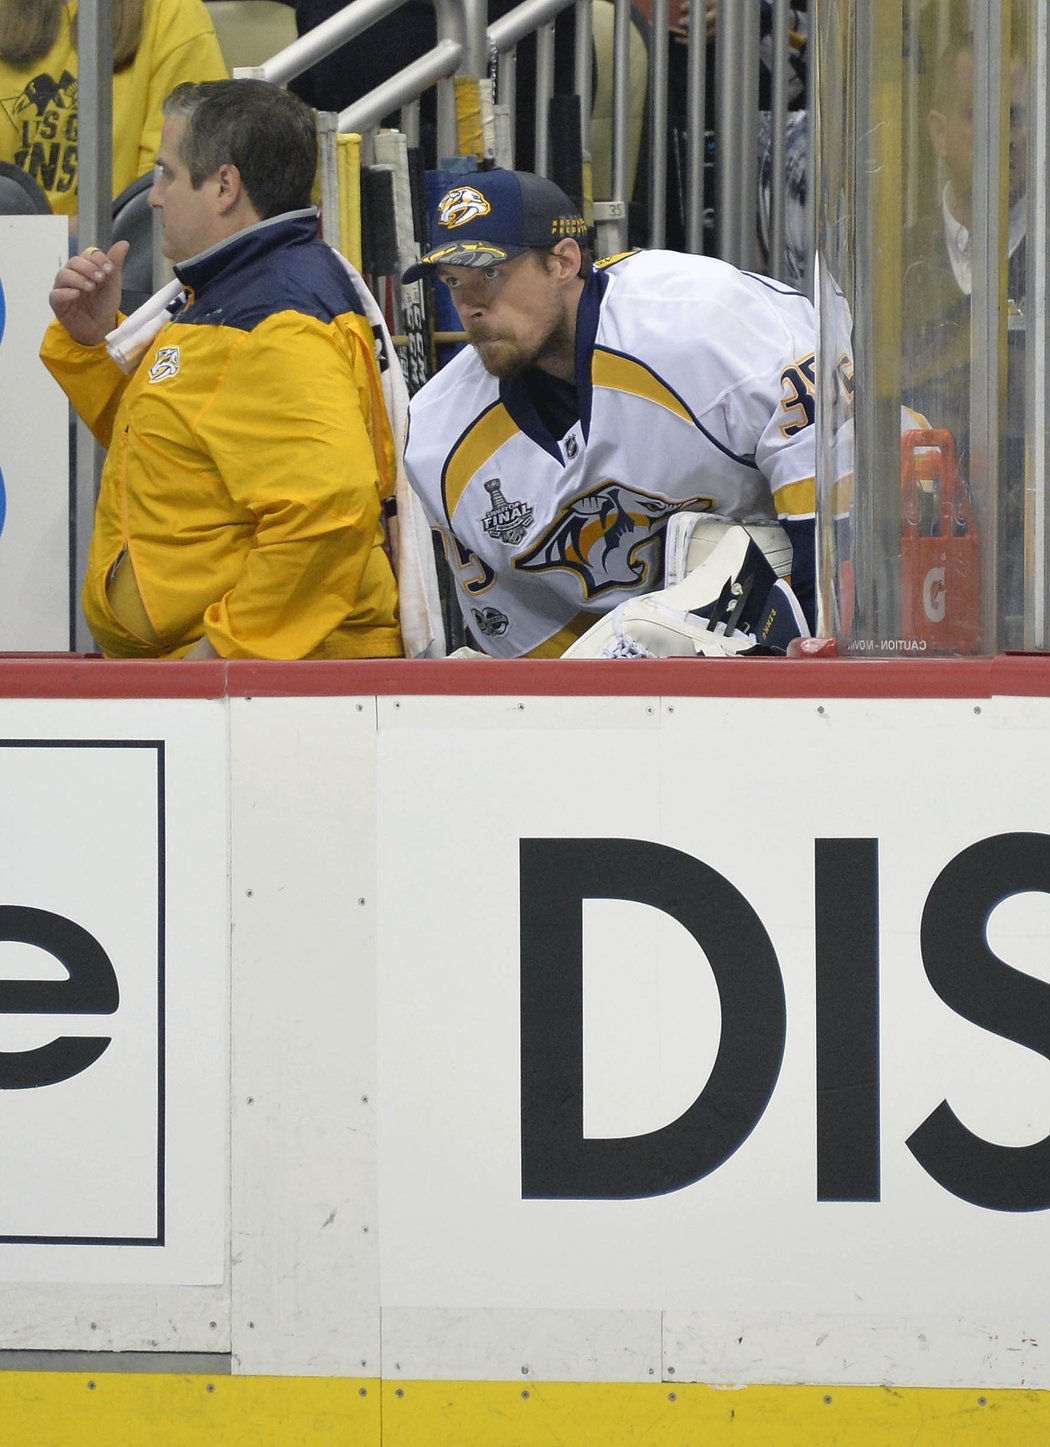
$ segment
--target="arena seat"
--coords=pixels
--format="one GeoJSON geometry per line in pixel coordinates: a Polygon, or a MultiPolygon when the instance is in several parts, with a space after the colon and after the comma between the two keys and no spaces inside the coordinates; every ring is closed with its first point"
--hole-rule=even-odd
{"type": "Polygon", "coordinates": [[[36,181],[23,169],[8,162],[0,162],[0,215],[50,214],[52,209],[45,193],[36,181]]]}
{"type": "Polygon", "coordinates": [[[113,201],[112,241],[127,239],[130,243],[130,250],[124,267],[121,310],[128,315],[150,297],[157,288],[154,278],[153,215],[149,202],[149,193],[153,183],[153,171],[132,182],[113,201]]]}

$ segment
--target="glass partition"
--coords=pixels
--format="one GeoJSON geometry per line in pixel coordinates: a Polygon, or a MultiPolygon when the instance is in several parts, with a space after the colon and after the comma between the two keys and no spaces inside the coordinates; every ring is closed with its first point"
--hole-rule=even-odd
{"type": "Polygon", "coordinates": [[[1047,0],[817,0],[815,11],[819,153],[817,189],[818,419],[818,543],[821,628],[851,654],[951,655],[1046,647],[1046,198],[1045,85],[1047,0]]]}

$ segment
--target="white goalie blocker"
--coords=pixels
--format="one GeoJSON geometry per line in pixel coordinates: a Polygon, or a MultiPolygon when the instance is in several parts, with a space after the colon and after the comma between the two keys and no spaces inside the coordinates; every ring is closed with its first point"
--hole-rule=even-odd
{"type": "Polygon", "coordinates": [[[793,550],[785,532],[778,524],[740,524],[705,514],[679,513],[670,520],[666,531],[665,572],[667,587],[627,601],[600,619],[561,656],[565,658],[646,658],[784,655],[792,639],[811,636],[802,610],[786,579],[790,571],[793,550]]]}

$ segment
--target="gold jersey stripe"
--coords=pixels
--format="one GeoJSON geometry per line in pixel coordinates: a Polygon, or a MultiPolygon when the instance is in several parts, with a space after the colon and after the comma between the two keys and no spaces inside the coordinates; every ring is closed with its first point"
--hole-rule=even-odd
{"type": "Polygon", "coordinates": [[[464,491],[473,476],[499,448],[520,430],[503,406],[497,402],[484,414],[458,444],[446,463],[442,486],[445,512],[450,524],[464,491]]]}
{"type": "Polygon", "coordinates": [[[688,422],[695,423],[693,415],[675,394],[646,367],[633,359],[597,348],[594,353],[592,367],[592,379],[594,385],[635,395],[654,402],[688,422]]]}
{"type": "Polygon", "coordinates": [[[635,247],[625,251],[621,252],[596,260],[594,264],[596,268],[604,270],[629,257],[638,254],[640,248],[635,247]]]}
{"type": "Polygon", "coordinates": [[[560,630],[523,656],[529,658],[558,658],[594,624],[599,620],[600,614],[581,611],[560,630]]]}
{"type": "Polygon", "coordinates": [[[774,490],[773,497],[778,517],[782,518],[805,518],[814,517],[816,508],[815,478],[810,478],[784,485],[774,490]]]}

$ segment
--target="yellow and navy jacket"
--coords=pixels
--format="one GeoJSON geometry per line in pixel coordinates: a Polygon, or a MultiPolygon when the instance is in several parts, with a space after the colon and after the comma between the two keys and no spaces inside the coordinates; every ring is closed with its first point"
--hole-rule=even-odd
{"type": "Polygon", "coordinates": [[[586,282],[576,314],[576,386],[559,396],[559,384],[535,368],[501,382],[487,373],[473,348],[465,348],[412,398],[405,467],[433,526],[442,532],[466,620],[481,648],[498,657],[559,654],[600,615],[632,597],[662,587],[666,521],[679,510],[705,511],[743,522],[782,522],[793,543],[792,586],[810,616],[814,600],[814,315],[809,300],[790,289],[708,258],[651,250],[602,263],[586,282]]]}
{"type": "MultiPolygon", "coordinates": [[[[211,19],[202,0],[145,0],[141,43],[132,61],[113,76],[113,196],[153,169],[163,123],[162,102],[178,83],[225,79],[228,73],[211,19]]],[[[15,164],[30,174],[45,191],[55,213],[72,214],[77,212],[79,55],[73,28],[80,0],[72,0],[64,9],[56,39],[48,54],[20,69],[0,59],[0,160],[15,164]]]]}
{"type": "Polygon", "coordinates": [[[153,340],[129,379],[101,346],[83,348],[55,321],[46,334],[41,356],[101,444],[107,447],[83,596],[88,625],[107,656],[181,656],[204,634],[222,656],[233,658],[371,657],[401,654],[396,585],[385,546],[381,511],[395,484],[395,456],[376,359],[375,339],[341,260],[319,237],[313,209],[264,220],[175,268],[188,294],[184,306],[153,340]]]}

